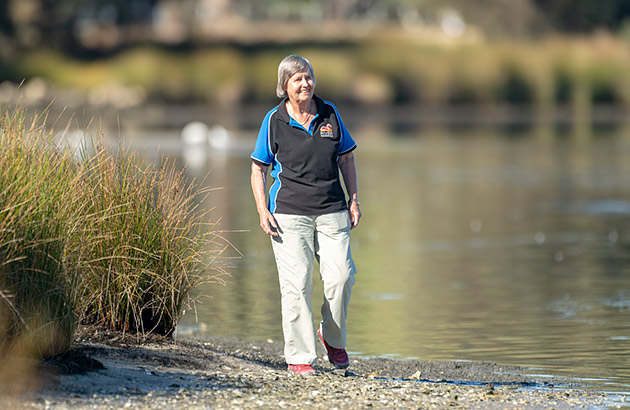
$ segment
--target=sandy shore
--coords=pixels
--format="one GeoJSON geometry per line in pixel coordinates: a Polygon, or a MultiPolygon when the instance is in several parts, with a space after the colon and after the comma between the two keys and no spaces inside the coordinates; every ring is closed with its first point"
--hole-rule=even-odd
{"type": "Polygon", "coordinates": [[[38,372],[39,387],[11,401],[3,401],[4,406],[43,409],[337,409],[435,409],[450,408],[477,409],[600,409],[612,404],[607,396],[571,386],[554,386],[526,377],[521,368],[487,363],[453,362],[351,358],[351,367],[346,371],[336,370],[322,358],[316,367],[318,371],[316,376],[289,375],[281,355],[281,344],[273,341],[256,342],[227,338],[217,338],[205,341],[183,340],[154,340],[140,344],[121,339],[119,335],[108,334],[81,338],[66,356],[44,364],[38,372]]]}

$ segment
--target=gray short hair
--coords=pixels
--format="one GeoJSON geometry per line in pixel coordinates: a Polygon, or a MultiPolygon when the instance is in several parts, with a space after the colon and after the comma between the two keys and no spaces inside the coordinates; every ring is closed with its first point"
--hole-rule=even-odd
{"type": "Polygon", "coordinates": [[[308,71],[312,78],[314,83],[316,82],[313,68],[310,62],[306,58],[295,55],[289,55],[282,60],[278,68],[278,81],[276,91],[277,96],[284,99],[287,95],[286,90],[288,80],[297,73],[308,71]]]}

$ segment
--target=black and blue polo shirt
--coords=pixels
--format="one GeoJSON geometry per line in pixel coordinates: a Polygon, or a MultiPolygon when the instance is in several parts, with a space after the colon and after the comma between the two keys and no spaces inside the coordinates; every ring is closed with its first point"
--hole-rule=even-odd
{"type": "Polygon", "coordinates": [[[251,156],[252,160],[264,166],[271,166],[271,176],[275,179],[270,189],[268,207],[271,213],[302,215],[319,215],[341,211],[348,208],[341,183],[337,161],[339,156],[352,151],[356,148],[356,144],[344,124],[335,106],[331,103],[314,96],[317,108],[317,112],[308,130],[288,115],[286,108],[286,99],[266,114],[260,129],[254,151],[251,156]]]}

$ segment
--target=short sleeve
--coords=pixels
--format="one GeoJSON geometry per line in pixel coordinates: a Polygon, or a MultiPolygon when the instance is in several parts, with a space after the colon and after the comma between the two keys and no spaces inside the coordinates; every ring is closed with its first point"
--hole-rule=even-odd
{"type": "Polygon", "coordinates": [[[270,122],[272,115],[276,112],[276,108],[266,115],[261,125],[253,153],[251,155],[251,159],[262,164],[269,165],[273,162],[274,156],[271,150],[270,143],[270,122]]]}
{"type": "Polygon", "coordinates": [[[334,108],[337,119],[339,126],[340,134],[340,142],[339,146],[338,155],[342,155],[348,153],[352,151],[356,148],[356,143],[351,136],[345,125],[342,120],[340,115],[336,107],[331,102],[326,102],[334,108]]]}

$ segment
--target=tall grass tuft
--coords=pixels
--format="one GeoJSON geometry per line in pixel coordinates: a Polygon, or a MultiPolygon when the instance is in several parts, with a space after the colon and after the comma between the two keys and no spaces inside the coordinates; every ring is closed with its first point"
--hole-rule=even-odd
{"type": "Polygon", "coordinates": [[[6,347],[26,333],[30,339],[39,341],[33,348],[42,356],[49,356],[62,352],[70,346],[77,319],[72,300],[77,296],[73,293],[72,278],[66,274],[64,263],[65,245],[67,233],[73,221],[77,202],[71,192],[77,181],[77,166],[68,155],[58,151],[49,144],[49,134],[35,123],[26,128],[23,113],[2,111],[0,119],[0,213],[0,322],[4,325],[0,332],[0,345],[6,347]]]}
{"type": "Polygon", "coordinates": [[[168,335],[172,333],[192,289],[207,280],[218,280],[225,273],[217,260],[228,247],[208,220],[206,212],[200,210],[198,196],[205,194],[186,182],[184,175],[168,162],[159,167],[148,164],[136,154],[124,150],[116,157],[105,150],[101,150],[85,164],[83,190],[82,195],[85,199],[83,213],[89,222],[81,232],[75,232],[67,251],[74,259],[82,262],[78,268],[80,294],[84,295],[80,309],[84,321],[105,325],[113,329],[143,333],[149,332],[168,335]]]}
{"type": "Polygon", "coordinates": [[[97,140],[94,155],[79,155],[59,146],[46,126],[46,115],[37,116],[28,125],[23,110],[0,107],[0,269],[0,356],[9,357],[18,351],[36,357],[49,357],[63,352],[70,346],[79,323],[96,324],[139,334],[154,333],[168,335],[173,332],[184,307],[193,301],[191,291],[202,282],[219,281],[226,273],[219,260],[229,247],[200,205],[211,191],[200,190],[167,160],[160,166],[151,165],[129,150],[110,150],[97,140]]]}

